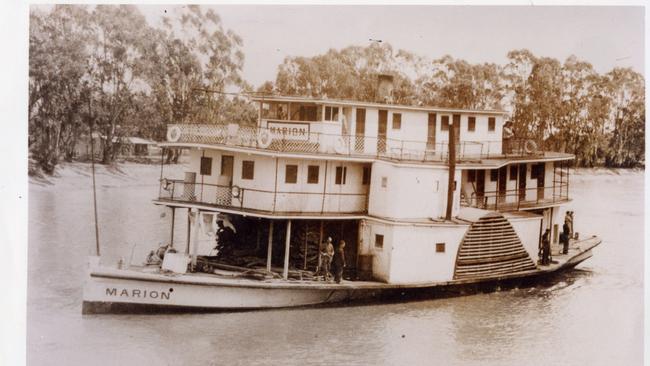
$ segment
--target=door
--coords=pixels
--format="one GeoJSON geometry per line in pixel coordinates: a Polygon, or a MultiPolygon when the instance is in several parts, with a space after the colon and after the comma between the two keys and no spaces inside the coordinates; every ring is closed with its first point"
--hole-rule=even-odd
{"type": "Polygon", "coordinates": [[[544,190],[545,182],[545,163],[541,163],[536,165],[537,167],[536,171],[537,185],[537,200],[543,200],[544,198],[544,194],[545,188],[544,190]]]}
{"type": "Polygon", "coordinates": [[[476,186],[477,206],[480,207],[484,207],[485,201],[484,202],[485,192],[485,170],[477,170],[476,173],[476,186]]]}
{"type": "Polygon", "coordinates": [[[507,166],[505,166],[498,169],[498,202],[503,203],[501,202],[505,202],[506,198],[506,194],[507,174],[507,170],[508,170],[507,166]]]}
{"type": "Polygon", "coordinates": [[[362,108],[357,108],[356,113],[355,142],[354,147],[356,152],[364,152],[365,146],[365,132],[366,114],[366,110],[362,108]]]}
{"type": "Polygon", "coordinates": [[[527,172],[527,168],[526,164],[520,164],[518,168],[518,175],[519,173],[518,181],[518,185],[519,191],[518,195],[519,197],[519,201],[525,201],[526,195],[526,188],[527,172]]]}
{"type": "Polygon", "coordinates": [[[195,201],[196,199],[195,193],[196,179],[196,172],[185,172],[184,182],[183,187],[183,193],[182,200],[187,201],[195,201]]]}
{"type": "Polygon", "coordinates": [[[219,180],[218,179],[217,195],[216,200],[218,205],[224,205],[229,206],[232,202],[232,192],[231,188],[233,180],[234,157],[227,155],[222,155],[219,180]]]}
{"type": "Polygon", "coordinates": [[[387,124],[387,110],[379,110],[378,126],[377,153],[385,153],[386,151],[387,124]]]}
{"type": "Polygon", "coordinates": [[[234,158],[233,156],[223,155],[221,160],[221,164],[220,175],[226,178],[221,178],[225,180],[225,184],[229,186],[232,185],[233,170],[234,164],[234,158]]]}
{"type": "Polygon", "coordinates": [[[455,114],[452,116],[453,120],[454,144],[455,144],[456,157],[457,159],[461,157],[463,155],[463,151],[461,151],[460,140],[460,121],[461,117],[459,114],[455,114]]]}
{"type": "Polygon", "coordinates": [[[435,151],[436,149],[436,114],[434,113],[429,113],[428,116],[428,120],[427,141],[427,145],[426,149],[428,150],[435,151]]]}

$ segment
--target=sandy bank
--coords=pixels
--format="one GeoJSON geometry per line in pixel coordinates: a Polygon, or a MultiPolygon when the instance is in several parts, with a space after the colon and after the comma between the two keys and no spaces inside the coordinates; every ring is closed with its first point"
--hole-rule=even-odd
{"type": "MultiPolygon", "coordinates": [[[[122,187],[156,185],[160,176],[161,165],[126,162],[107,165],[95,164],[95,173],[96,183],[98,187],[122,187]]],[[[89,189],[92,185],[92,169],[90,163],[73,162],[71,163],[63,163],[57,166],[55,172],[52,176],[29,177],[29,181],[30,189],[51,189],[55,187],[58,189],[89,189]]],[[[174,165],[165,165],[164,170],[165,176],[176,178],[182,177],[182,174],[185,169],[185,165],[181,164],[174,165]]]]}

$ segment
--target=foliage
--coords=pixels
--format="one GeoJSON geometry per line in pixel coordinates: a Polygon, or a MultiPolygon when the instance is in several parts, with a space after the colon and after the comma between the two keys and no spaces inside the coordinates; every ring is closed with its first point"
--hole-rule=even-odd
{"type": "Polygon", "coordinates": [[[173,16],[164,18],[161,27],[151,27],[136,7],[127,5],[99,5],[92,7],[64,5],[56,5],[49,11],[34,10],[30,12],[29,136],[30,160],[35,162],[47,173],[51,173],[61,157],[72,159],[75,153],[75,146],[82,138],[89,139],[91,129],[100,136],[103,163],[110,163],[116,158],[122,136],[133,135],[163,140],[167,123],[214,122],[223,121],[223,116],[243,119],[243,123],[254,121],[254,106],[244,104],[239,98],[228,98],[222,94],[229,86],[252,89],[243,82],[240,74],[243,63],[242,40],[231,31],[223,29],[219,17],[212,10],[204,11],[198,6],[181,7],[173,16]]]}
{"type": "MultiPolygon", "coordinates": [[[[35,162],[47,173],[51,173],[61,157],[69,160],[75,157],[75,145],[94,130],[101,136],[103,163],[109,163],[115,158],[122,136],[133,135],[163,141],[168,123],[236,123],[254,126],[257,117],[255,106],[237,92],[249,95],[255,89],[240,77],[243,65],[242,38],[224,27],[216,12],[196,6],[177,7],[156,26],[149,25],[136,7],[125,5],[70,6],[57,5],[46,11],[35,9],[30,12],[29,57],[29,140],[30,162],[35,162]]],[[[597,73],[589,63],[572,56],[561,62],[552,58],[536,56],[528,50],[511,50],[506,65],[487,63],[475,64],[448,56],[433,60],[402,50],[394,50],[388,43],[371,43],[368,47],[352,46],[311,57],[288,56],[279,67],[276,78],[259,86],[256,92],[376,102],[378,75],[389,74],[394,78],[393,103],[469,109],[495,109],[509,111],[516,137],[534,139],[545,149],[575,153],[577,165],[624,167],[644,164],[645,104],[644,78],[633,70],[617,68],[603,74],[597,73]]]]}

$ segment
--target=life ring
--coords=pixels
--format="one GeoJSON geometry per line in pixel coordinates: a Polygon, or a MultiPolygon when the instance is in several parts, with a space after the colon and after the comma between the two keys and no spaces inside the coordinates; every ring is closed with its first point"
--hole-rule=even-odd
{"type": "Polygon", "coordinates": [[[240,196],[241,188],[235,185],[231,187],[231,193],[232,197],[237,198],[240,196]]]}
{"type": "Polygon", "coordinates": [[[170,189],[171,182],[166,178],[163,178],[161,182],[162,187],[165,191],[169,191],[170,189]]]}
{"type": "Polygon", "coordinates": [[[177,142],[180,138],[182,133],[180,127],[178,126],[172,126],[168,129],[167,134],[167,140],[171,142],[177,142]]]}
{"type": "Polygon", "coordinates": [[[257,142],[259,147],[262,148],[268,148],[272,142],[273,139],[271,134],[266,130],[263,130],[258,133],[257,142]]]}
{"type": "Polygon", "coordinates": [[[525,153],[529,154],[533,153],[537,151],[537,144],[532,140],[527,140],[524,145],[524,149],[525,153]]]}
{"type": "Polygon", "coordinates": [[[344,139],[341,135],[341,137],[337,137],[334,142],[334,149],[337,154],[347,154],[348,152],[347,145],[344,139]]]}

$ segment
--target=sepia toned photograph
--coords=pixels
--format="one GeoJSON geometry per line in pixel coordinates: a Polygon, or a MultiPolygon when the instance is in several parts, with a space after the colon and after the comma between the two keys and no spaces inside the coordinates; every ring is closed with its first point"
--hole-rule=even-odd
{"type": "Polygon", "coordinates": [[[641,6],[527,6],[353,5],[46,5],[28,6],[28,73],[25,121],[11,122],[26,125],[28,190],[26,260],[26,365],[640,365],[644,364],[645,8],[641,6]]]}

